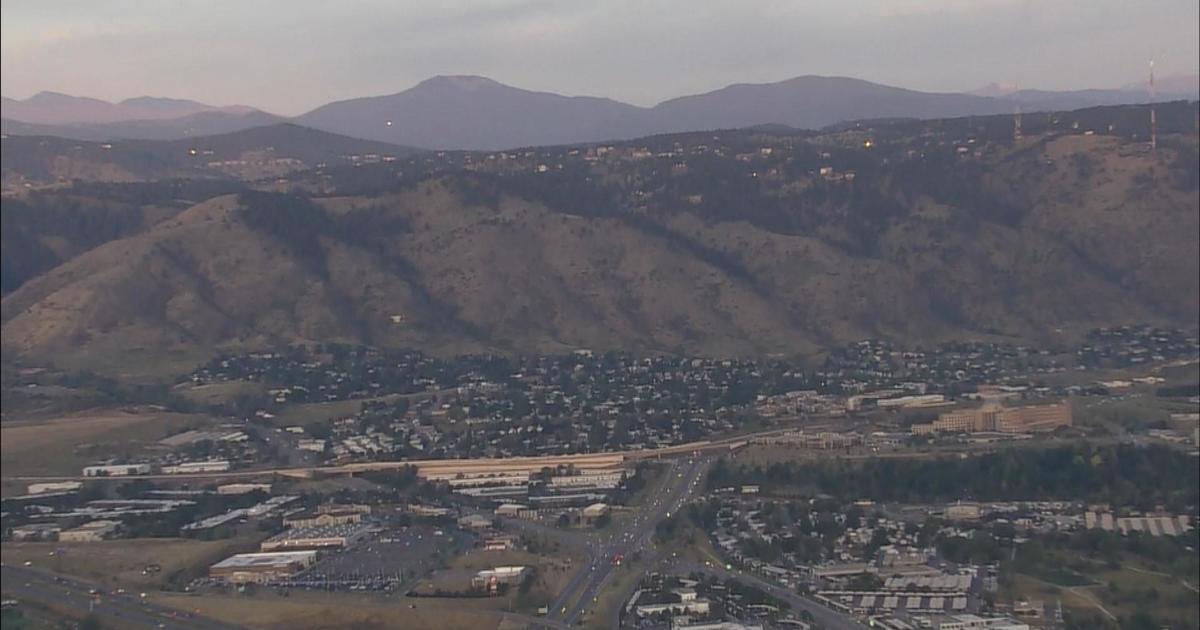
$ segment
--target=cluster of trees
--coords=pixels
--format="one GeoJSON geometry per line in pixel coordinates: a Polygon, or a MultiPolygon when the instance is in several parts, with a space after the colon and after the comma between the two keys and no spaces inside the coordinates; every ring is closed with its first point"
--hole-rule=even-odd
{"type": "Polygon", "coordinates": [[[880,459],[857,462],[835,461],[774,463],[769,466],[734,466],[721,461],[709,472],[708,483],[710,488],[759,483],[767,492],[783,494],[825,493],[846,501],[863,498],[879,501],[936,502],[960,499],[993,500],[1025,500],[1079,498],[1122,506],[1149,508],[1163,504],[1178,512],[1200,503],[1200,480],[1193,457],[1165,446],[1101,445],[1085,444],[1051,448],[1013,448],[968,458],[910,459],[880,459]]]}

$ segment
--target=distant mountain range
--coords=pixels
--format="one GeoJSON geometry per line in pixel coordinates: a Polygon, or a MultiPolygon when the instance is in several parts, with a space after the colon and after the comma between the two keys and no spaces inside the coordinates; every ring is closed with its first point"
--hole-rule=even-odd
{"type": "Polygon", "coordinates": [[[256,110],[251,107],[239,105],[224,107],[214,106],[190,100],[144,96],[128,99],[115,103],[93,98],[73,96],[55,92],[45,91],[23,100],[3,98],[3,116],[8,119],[33,124],[56,125],[99,124],[140,120],[160,120],[184,117],[204,112],[219,112],[233,114],[245,114],[256,110]]]}
{"type": "MultiPolygon", "coordinates": [[[[994,84],[971,93],[933,93],[905,89],[844,77],[804,76],[774,83],[733,85],[707,93],[670,99],[652,107],[641,107],[605,98],[564,95],[520,89],[476,76],[437,76],[399,93],[333,102],[292,119],[297,124],[348,136],[394,144],[441,149],[493,149],[626,139],[661,133],[734,128],[772,124],[815,130],[850,120],[893,118],[939,118],[1039,110],[1061,110],[1149,101],[1149,91],[1136,85],[1124,88],[1068,91],[1020,90],[994,84]]],[[[144,139],[166,140],[230,132],[287,120],[246,106],[215,107],[192,101],[143,97],[117,103],[43,92],[26,100],[3,99],[3,133],[25,135],[51,135],[83,140],[144,139]]],[[[1200,77],[1164,77],[1155,98],[1162,101],[1198,98],[1200,77]]]]}

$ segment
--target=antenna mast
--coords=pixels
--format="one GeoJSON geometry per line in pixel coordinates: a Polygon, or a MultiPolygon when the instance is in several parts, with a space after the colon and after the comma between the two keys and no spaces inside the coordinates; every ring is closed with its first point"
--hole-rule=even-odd
{"type": "Polygon", "coordinates": [[[1014,84],[1014,95],[1015,107],[1013,133],[1014,141],[1019,141],[1022,137],[1022,113],[1019,92],[1019,85],[1014,84]]]}
{"type": "Polygon", "coordinates": [[[1156,111],[1154,102],[1156,97],[1156,90],[1154,74],[1154,61],[1152,58],[1149,63],[1149,82],[1150,106],[1150,123],[1151,147],[1152,151],[1156,151],[1157,147],[1157,130],[1156,111]]]}

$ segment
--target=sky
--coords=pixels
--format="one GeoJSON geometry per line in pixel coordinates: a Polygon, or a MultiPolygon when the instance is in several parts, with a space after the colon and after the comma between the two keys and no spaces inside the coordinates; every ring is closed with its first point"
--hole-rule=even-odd
{"type": "Polygon", "coordinates": [[[768,82],[809,74],[849,76],[919,90],[963,92],[994,82],[1044,89],[1115,87],[1144,80],[1152,57],[1160,75],[1196,73],[1200,51],[1200,2],[1189,0],[941,0],[760,1],[710,2],[703,0],[478,0],[474,1],[294,0],[5,0],[0,5],[0,93],[18,99],[46,90],[113,100],[144,95],[190,98],[217,105],[246,104],[284,115],[296,115],[333,100],[400,92],[433,75],[480,74],[517,87],[576,95],[605,96],[643,106],[740,82],[768,82]]]}

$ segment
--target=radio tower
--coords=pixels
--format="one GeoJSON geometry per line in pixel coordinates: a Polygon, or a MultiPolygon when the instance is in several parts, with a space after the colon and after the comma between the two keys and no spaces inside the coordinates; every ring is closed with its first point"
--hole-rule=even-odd
{"type": "Polygon", "coordinates": [[[1156,112],[1154,102],[1156,95],[1156,91],[1154,75],[1154,61],[1152,58],[1149,63],[1149,81],[1150,105],[1150,125],[1151,149],[1156,152],[1157,146],[1156,112]]]}

